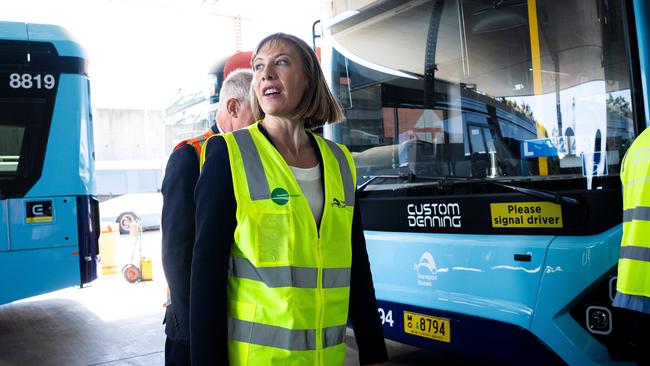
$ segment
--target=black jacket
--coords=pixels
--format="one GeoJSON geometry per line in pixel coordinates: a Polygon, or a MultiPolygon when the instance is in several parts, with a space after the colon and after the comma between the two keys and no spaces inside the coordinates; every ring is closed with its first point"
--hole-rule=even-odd
{"type": "MultiPolygon", "coordinates": [[[[189,344],[189,301],[191,264],[194,241],[195,219],[194,189],[199,176],[199,161],[197,153],[192,145],[185,144],[173,151],[168,161],[162,185],[163,204],[161,220],[162,242],[162,263],[166,279],[171,290],[171,306],[167,307],[165,318],[165,331],[168,338],[178,342],[189,344]]],[[[211,129],[217,134],[216,124],[211,129]]]]}
{"type": "MultiPolygon", "coordinates": [[[[206,161],[195,189],[195,200],[197,204],[196,219],[196,238],[192,265],[191,288],[191,306],[190,329],[192,365],[226,365],[228,360],[227,345],[227,296],[228,262],[236,224],[236,202],[233,189],[229,158],[225,141],[221,136],[211,137],[206,146],[206,161]]],[[[387,357],[381,324],[379,319],[357,199],[355,206],[352,233],[352,261],[349,316],[358,343],[360,363],[365,364],[385,361],[387,357]]],[[[318,148],[314,146],[318,158],[323,166],[318,148]]],[[[260,126],[263,133],[269,138],[264,129],[260,126]]]]}

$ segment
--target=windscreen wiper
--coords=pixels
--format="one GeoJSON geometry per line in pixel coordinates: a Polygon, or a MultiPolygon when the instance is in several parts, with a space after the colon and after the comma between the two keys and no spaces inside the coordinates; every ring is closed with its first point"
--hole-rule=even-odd
{"type": "Polygon", "coordinates": [[[376,179],[382,178],[387,179],[397,179],[413,183],[417,179],[431,181],[440,189],[449,182],[477,182],[499,186],[536,198],[546,201],[558,204],[566,204],[574,206],[578,206],[581,202],[575,198],[569,197],[555,192],[534,188],[521,187],[509,184],[502,183],[498,181],[474,178],[470,177],[446,176],[426,176],[416,175],[411,172],[394,175],[379,175],[365,176],[371,178],[359,186],[357,190],[359,193],[363,192],[368,185],[376,179]]]}
{"type": "Polygon", "coordinates": [[[563,203],[574,206],[578,206],[580,203],[577,199],[570,197],[554,192],[538,189],[528,188],[510,185],[496,181],[487,180],[486,182],[518,192],[529,196],[537,198],[554,203],[559,204],[563,203]]]}
{"type": "Polygon", "coordinates": [[[417,175],[411,172],[406,172],[398,174],[390,175],[374,175],[362,176],[365,178],[369,178],[369,179],[357,187],[357,191],[360,193],[364,191],[366,187],[376,179],[394,179],[407,182],[409,183],[413,183],[417,180],[425,180],[431,182],[439,188],[443,187],[447,181],[463,181],[463,182],[471,180],[472,178],[465,177],[447,176],[429,176],[417,175]]]}
{"type": "Polygon", "coordinates": [[[387,179],[395,179],[406,180],[410,179],[407,175],[403,174],[398,174],[400,175],[395,174],[397,175],[380,175],[362,176],[365,178],[369,178],[369,179],[357,187],[357,191],[358,193],[362,193],[368,185],[374,181],[375,180],[380,178],[387,179]]]}

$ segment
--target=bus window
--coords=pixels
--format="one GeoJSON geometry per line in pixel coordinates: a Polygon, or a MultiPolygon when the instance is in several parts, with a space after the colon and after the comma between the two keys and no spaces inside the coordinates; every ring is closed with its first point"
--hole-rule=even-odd
{"type": "Polygon", "coordinates": [[[472,153],[483,154],[487,153],[485,145],[483,133],[482,128],[476,126],[468,125],[470,144],[472,153]]]}
{"type": "MultiPolygon", "coordinates": [[[[347,126],[340,127],[341,141],[359,153],[380,145],[395,145],[414,139],[432,144],[436,134],[436,146],[449,153],[442,158],[452,166],[462,166],[485,159],[492,153],[498,166],[499,176],[553,177],[584,176],[583,163],[600,153],[608,169],[600,169],[600,175],[617,174],[624,151],[635,135],[631,84],[621,10],[617,7],[583,6],[581,1],[536,2],[538,28],[532,33],[525,2],[441,1],[411,2],[387,21],[378,22],[350,19],[332,27],[331,32],[338,46],[333,56],[332,89],[346,100],[347,126]],[[435,37],[426,31],[407,33],[395,26],[414,23],[424,24],[424,30],[436,31],[435,37]],[[408,109],[414,115],[437,114],[438,119],[427,122],[423,119],[410,122],[404,113],[408,109]],[[359,139],[359,131],[363,131],[377,137],[373,139],[359,139]],[[602,132],[599,146],[595,147],[597,130],[602,132]],[[606,24],[600,21],[603,11],[608,11],[606,24]],[[436,123],[437,128],[425,127],[422,123],[436,123]],[[432,74],[427,72],[428,65],[434,65],[432,74]],[[395,114],[386,108],[398,108],[395,114]],[[542,146],[553,146],[550,151],[542,146]]],[[[405,167],[437,162],[414,161],[409,164],[398,164],[392,169],[402,173],[405,167]]],[[[452,175],[468,174],[471,170],[452,171],[452,175]]],[[[426,155],[410,154],[415,159],[426,155]]]]}
{"type": "Polygon", "coordinates": [[[22,127],[4,126],[0,126],[0,174],[11,175],[15,175],[17,171],[21,148],[23,143],[25,129],[22,127]]]}
{"type": "MultiPolygon", "coordinates": [[[[0,191],[6,197],[23,197],[35,183],[41,174],[54,102],[56,90],[55,86],[50,89],[43,87],[39,89],[35,87],[29,88],[13,88],[8,82],[0,88],[0,191]]],[[[38,76],[51,78],[53,86],[57,83],[58,75],[52,72],[33,74],[38,76]]],[[[12,80],[12,76],[16,78],[19,74],[14,72],[4,73],[0,72],[4,80],[12,80]]]]}

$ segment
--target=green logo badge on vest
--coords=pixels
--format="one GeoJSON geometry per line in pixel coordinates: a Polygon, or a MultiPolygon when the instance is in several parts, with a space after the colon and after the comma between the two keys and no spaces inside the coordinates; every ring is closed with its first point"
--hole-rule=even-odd
{"type": "Polygon", "coordinates": [[[284,188],[275,188],[271,193],[271,198],[274,203],[281,206],[285,205],[289,200],[290,195],[289,194],[284,188]]]}

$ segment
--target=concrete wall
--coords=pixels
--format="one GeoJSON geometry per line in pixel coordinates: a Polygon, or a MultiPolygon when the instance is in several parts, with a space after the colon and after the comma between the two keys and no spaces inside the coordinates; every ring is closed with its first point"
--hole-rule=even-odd
{"type": "Polygon", "coordinates": [[[95,153],[96,160],[100,161],[105,160],[166,160],[169,154],[164,145],[164,126],[162,122],[162,110],[111,109],[99,108],[93,110],[95,153]]]}
{"type": "Polygon", "coordinates": [[[171,151],[165,145],[165,126],[162,120],[163,110],[113,109],[99,108],[93,110],[94,138],[96,165],[96,194],[100,197],[109,197],[129,193],[143,193],[160,191],[166,161],[171,151]]]}

